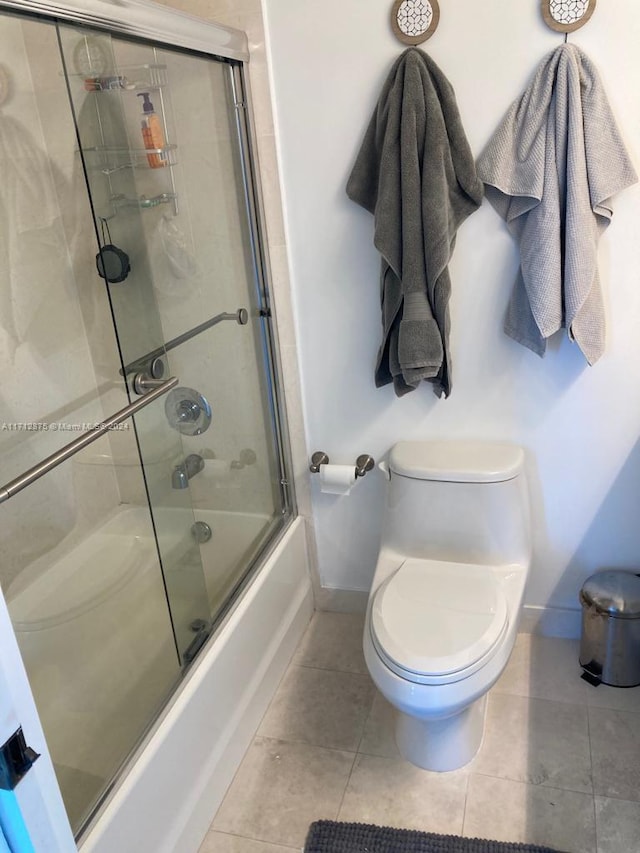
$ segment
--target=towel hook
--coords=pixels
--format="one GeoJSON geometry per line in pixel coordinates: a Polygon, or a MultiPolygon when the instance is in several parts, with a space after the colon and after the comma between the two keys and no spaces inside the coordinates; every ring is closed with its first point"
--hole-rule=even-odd
{"type": "Polygon", "coordinates": [[[580,28],[587,23],[595,11],[597,0],[575,0],[570,5],[563,0],[541,0],[541,10],[544,21],[553,31],[565,33],[565,44],[567,40],[567,34],[580,28]]]}
{"type": "Polygon", "coordinates": [[[440,16],[438,0],[395,0],[391,12],[391,27],[396,37],[404,44],[414,46],[420,44],[430,38],[438,27],[440,16]]]}

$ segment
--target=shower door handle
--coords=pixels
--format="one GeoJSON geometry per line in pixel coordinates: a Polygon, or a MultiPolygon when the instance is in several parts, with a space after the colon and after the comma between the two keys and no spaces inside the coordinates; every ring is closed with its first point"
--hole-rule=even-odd
{"type": "Polygon", "coordinates": [[[0,503],[4,502],[25,488],[99,438],[116,425],[124,421],[176,386],[179,381],[178,377],[170,377],[152,390],[145,394],[139,399],[113,414],[108,418],[40,462],[0,488],[0,503]]]}

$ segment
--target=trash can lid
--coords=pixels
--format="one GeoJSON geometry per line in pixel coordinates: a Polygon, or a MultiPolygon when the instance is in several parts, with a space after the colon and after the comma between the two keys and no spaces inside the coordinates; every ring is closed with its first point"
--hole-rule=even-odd
{"type": "Polygon", "coordinates": [[[630,619],[635,618],[640,618],[640,574],[632,571],[618,570],[604,570],[593,575],[585,581],[580,594],[581,602],[613,617],[630,619]]]}

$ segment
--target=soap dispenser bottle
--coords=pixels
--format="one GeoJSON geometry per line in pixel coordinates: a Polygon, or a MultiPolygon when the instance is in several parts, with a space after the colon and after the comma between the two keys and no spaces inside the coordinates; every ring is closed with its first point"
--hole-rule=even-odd
{"type": "Polygon", "coordinates": [[[146,149],[153,149],[154,153],[147,154],[147,159],[148,163],[151,168],[159,168],[167,165],[167,154],[163,151],[158,152],[158,149],[164,149],[165,141],[160,119],[155,111],[148,92],[137,95],[143,98],[143,114],[141,124],[143,142],[146,149]]]}

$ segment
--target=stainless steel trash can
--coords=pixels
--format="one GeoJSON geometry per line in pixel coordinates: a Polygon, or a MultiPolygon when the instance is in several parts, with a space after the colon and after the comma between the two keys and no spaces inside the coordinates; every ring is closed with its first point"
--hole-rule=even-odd
{"type": "Polygon", "coordinates": [[[640,574],[624,570],[604,570],[593,575],[586,580],[580,593],[580,601],[582,605],[582,631],[579,660],[584,671],[583,677],[592,684],[602,683],[619,687],[632,687],[640,684],[640,574]]]}

